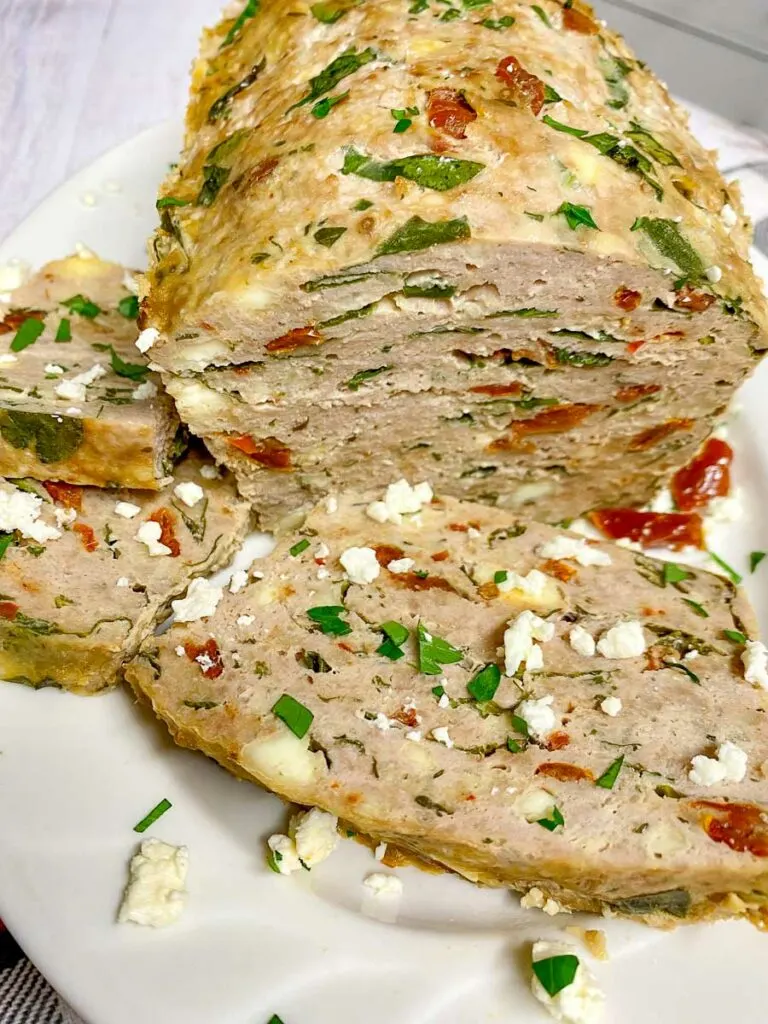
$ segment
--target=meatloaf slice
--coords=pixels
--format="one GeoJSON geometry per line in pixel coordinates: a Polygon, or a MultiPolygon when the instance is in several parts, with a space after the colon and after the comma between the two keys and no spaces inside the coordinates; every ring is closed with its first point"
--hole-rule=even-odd
{"type": "Polygon", "coordinates": [[[192,452],[176,467],[171,483],[161,492],[97,489],[28,479],[0,483],[0,550],[0,678],[36,687],[53,686],[89,695],[114,685],[121,667],[169,609],[170,600],[183,592],[191,580],[226,564],[245,536],[250,524],[250,507],[238,498],[232,477],[217,472],[208,457],[192,452]]]}
{"type": "Polygon", "coordinates": [[[767,344],[767,310],[747,254],[750,230],[737,194],[689,132],[686,117],[647,68],[579,2],[406,3],[400,0],[301,7],[283,0],[244,7],[206,35],[193,78],[185,152],[163,187],[142,316],[155,339],[151,354],[188,424],[235,473],[267,528],[336,487],[359,486],[357,464],[364,458],[369,484],[384,486],[392,471],[431,476],[436,462],[441,492],[515,509],[530,503],[536,517],[557,520],[616,499],[639,506],[693,454],[767,344]],[[491,424],[475,411],[481,400],[497,414],[491,424]],[[388,415],[398,429],[380,429],[388,415]]]}
{"type": "Polygon", "coordinates": [[[158,387],[159,379],[136,348],[138,304],[131,275],[120,266],[86,255],[77,255],[45,265],[31,280],[9,295],[0,316],[0,475],[64,480],[73,484],[158,490],[169,482],[174,462],[184,447],[173,403],[158,387]]]}
{"type": "Polygon", "coordinates": [[[768,756],[767,694],[744,679],[760,677],[752,662],[765,660],[746,599],[724,578],[661,562],[483,506],[431,496],[425,484],[413,490],[401,482],[388,490],[385,502],[348,494],[317,506],[294,535],[284,539],[240,593],[224,596],[214,616],[174,625],[165,635],[148,639],[126,674],[182,745],[202,750],[229,769],[301,805],[316,805],[346,820],[351,828],[489,885],[539,889],[568,908],[630,915],[660,926],[732,914],[762,918],[768,882],[768,787],[762,770],[768,756]]]}

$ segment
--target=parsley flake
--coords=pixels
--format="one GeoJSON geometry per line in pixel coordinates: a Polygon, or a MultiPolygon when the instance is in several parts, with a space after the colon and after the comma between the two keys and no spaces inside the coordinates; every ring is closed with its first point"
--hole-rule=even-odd
{"type": "Polygon", "coordinates": [[[532,9],[536,14],[539,18],[547,27],[552,28],[552,26],[546,13],[539,5],[532,5],[532,9]]]}
{"type": "Polygon", "coordinates": [[[10,345],[11,352],[19,352],[35,343],[44,331],[45,325],[43,322],[35,318],[27,318],[21,323],[10,345]]]}
{"type": "Polygon", "coordinates": [[[191,200],[170,196],[165,196],[159,198],[156,202],[156,208],[159,210],[171,207],[182,207],[190,205],[191,200]]]}
{"type": "Polygon", "coordinates": [[[512,737],[508,737],[506,742],[507,748],[510,752],[515,753],[520,753],[525,749],[524,745],[517,740],[512,737]]]}
{"type": "Polygon", "coordinates": [[[556,805],[553,809],[549,818],[539,819],[536,823],[551,832],[553,832],[559,827],[564,825],[564,819],[562,813],[556,805]]]}
{"type": "Polygon", "coordinates": [[[467,684],[467,688],[472,697],[481,702],[489,701],[493,699],[501,681],[501,674],[500,670],[496,664],[489,663],[475,675],[473,679],[467,684]]]}
{"type": "Polygon", "coordinates": [[[389,621],[382,624],[379,628],[384,635],[385,639],[377,649],[376,653],[380,654],[394,661],[403,657],[405,652],[401,648],[408,638],[410,634],[408,629],[401,624],[395,621],[389,621]]]}
{"type": "Polygon", "coordinates": [[[709,556],[725,573],[733,583],[735,586],[741,584],[743,577],[738,573],[726,562],[719,556],[713,552],[709,551],[709,556]]]}
{"type": "Polygon", "coordinates": [[[288,694],[283,694],[272,708],[272,712],[285,723],[294,735],[301,739],[306,735],[312,723],[314,716],[310,710],[288,694]]]}
{"type": "Polygon", "coordinates": [[[665,562],[662,575],[663,584],[675,584],[691,578],[692,574],[675,563],[669,562],[665,562]]]}
{"type": "Polygon", "coordinates": [[[743,632],[736,630],[726,629],[722,631],[726,637],[734,643],[743,644],[747,643],[748,638],[743,632]]]}
{"type": "Polygon", "coordinates": [[[565,954],[534,961],[532,965],[533,972],[549,996],[553,997],[573,983],[579,966],[579,958],[572,954],[565,954]]]}
{"type": "Polygon", "coordinates": [[[390,110],[391,116],[397,121],[393,129],[393,133],[402,133],[408,130],[412,125],[412,118],[419,114],[419,107],[412,107],[393,109],[390,110]]]}
{"type": "Polygon", "coordinates": [[[494,573],[493,583],[498,584],[505,582],[508,577],[508,572],[505,570],[499,570],[494,573]]]}
{"type": "Polygon", "coordinates": [[[349,95],[349,91],[337,96],[328,96],[318,101],[311,109],[311,115],[317,119],[324,119],[336,105],[344,101],[349,95]]]}
{"type": "Polygon", "coordinates": [[[316,242],[324,247],[329,248],[333,246],[338,240],[346,232],[347,228],[338,226],[336,227],[327,227],[319,229],[313,236],[316,242]]]}
{"type": "Polygon", "coordinates": [[[580,226],[584,226],[596,230],[600,230],[594,220],[591,212],[589,208],[585,206],[574,205],[568,202],[563,202],[556,213],[564,215],[569,226],[572,230],[576,230],[580,226]]]}
{"type": "Polygon", "coordinates": [[[171,802],[164,798],[136,825],[134,826],[133,831],[137,833],[143,833],[157,820],[172,807],[171,802]]]}
{"type": "Polygon", "coordinates": [[[498,31],[510,27],[514,24],[516,19],[510,15],[505,15],[498,19],[487,18],[478,23],[482,26],[490,30],[498,31]]]}
{"type": "Polygon", "coordinates": [[[530,734],[529,731],[529,727],[527,721],[520,716],[513,714],[512,717],[512,725],[516,732],[528,738],[530,734]]]}
{"type": "Polygon", "coordinates": [[[766,552],[762,551],[752,551],[749,556],[750,572],[754,573],[760,564],[766,557],[766,552]]]}
{"type": "Polygon", "coordinates": [[[71,324],[69,318],[62,318],[57,329],[54,341],[60,343],[71,342],[72,338],[71,331],[71,324]]]}
{"type": "Polygon", "coordinates": [[[327,635],[343,636],[349,634],[352,630],[351,626],[339,617],[347,610],[342,606],[318,606],[307,610],[307,614],[311,621],[319,625],[321,632],[327,635]]]}
{"type": "Polygon", "coordinates": [[[464,653],[443,639],[428,632],[419,621],[417,632],[419,671],[429,675],[441,675],[441,665],[458,663],[463,659],[464,653]]]}
{"type": "Polygon", "coordinates": [[[295,544],[289,549],[289,554],[293,557],[297,557],[311,545],[307,538],[303,538],[295,544]]]}
{"type": "Polygon", "coordinates": [[[317,75],[311,78],[309,82],[309,92],[289,108],[287,112],[319,99],[326,94],[330,92],[345,78],[353,74],[361,68],[376,59],[376,52],[369,47],[358,53],[352,46],[337,57],[324,69],[317,75]]]}
{"type": "Polygon", "coordinates": [[[691,607],[695,614],[703,618],[708,618],[709,614],[703,605],[691,599],[683,598],[684,602],[691,607]]]}
{"type": "Polygon", "coordinates": [[[144,382],[149,372],[149,367],[145,364],[137,364],[124,361],[111,344],[106,346],[104,350],[110,352],[111,367],[114,373],[119,376],[140,383],[144,382]]]}
{"type": "Polygon", "coordinates": [[[125,319],[136,320],[139,314],[139,300],[137,295],[129,295],[121,299],[118,304],[118,311],[125,319]]]}
{"type": "Polygon", "coordinates": [[[60,304],[66,307],[72,312],[87,318],[92,319],[99,315],[102,311],[99,306],[94,303],[81,294],[78,294],[67,300],[62,301],[60,304]]]}
{"type": "Polygon", "coordinates": [[[595,782],[596,786],[609,790],[613,789],[620,773],[624,762],[624,755],[622,755],[611,764],[607,769],[595,782]]]}

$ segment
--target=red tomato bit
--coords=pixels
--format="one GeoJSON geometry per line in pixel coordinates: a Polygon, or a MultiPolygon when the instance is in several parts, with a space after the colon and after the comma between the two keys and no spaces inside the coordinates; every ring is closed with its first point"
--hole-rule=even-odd
{"type": "Polygon", "coordinates": [[[475,386],[469,389],[470,393],[482,394],[492,397],[519,397],[523,393],[523,388],[521,382],[512,382],[507,384],[492,384],[475,386]]]}
{"type": "Polygon", "coordinates": [[[36,319],[40,321],[44,321],[46,315],[45,311],[29,309],[10,310],[0,322],[0,334],[4,334],[17,331],[27,319],[36,319]]]}
{"type": "Polygon", "coordinates": [[[284,335],[272,340],[266,344],[265,350],[272,354],[284,354],[292,352],[298,349],[316,346],[323,342],[324,338],[312,324],[304,327],[292,329],[284,335]]]}
{"type": "Polygon", "coordinates": [[[723,843],[736,852],[748,852],[758,857],[768,857],[768,824],[764,810],[756,805],[733,803],[720,803],[709,801],[697,801],[693,804],[695,808],[715,813],[705,813],[702,820],[702,826],[709,837],[715,842],[723,843]]]}
{"type": "Polygon", "coordinates": [[[714,498],[726,496],[730,490],[730,467],[733,457],[733,450],[726,442],[716,438],[710,438],[693,460],[675,474],[672,480],[671,491],[677,507],[684,511],[691,511],[707,506],[714,498]]]}
{"type": "Polygon", "coordinates": [[[716,296],[693,288],[690,284],[686,284],[677,291],[677,297],[675,303],[675,307],[692,312],[705,312],[716,300],[716,296]]]}
{"type": "Polygon", "coordinates": [[[619,402],[633,402],[660,392],[662,389],[661,385],[655,384],[637,384],[627,386],[616,392],[615,397],[619,402]]]}
{"type": "Polygon", "coordinates": [[[82,488],[78,486],[56,481],[44,481],[43,486],[46,490],[54,502],[61,505],[66,508],[73,509],[79,512],[82,508],[82,488]]]}
{"type": "Polygon", "coordinates": [[[537,768],[535,774],[554,778],[560,781],[576,781],[585,780],[594,781],[594,776],[592,772],[578,766],[566,763],[549,762],[541,764],[537,768]]]}
{"type": "Polygon", "coordinates": [[[247,435],[227,439],[228,444],[267,468],[284,471],[292,471],[292,450],[277,438],[270,436],[258,441],[247,435]]]}
{"type": "Polygon", "coordinates": [[[72,526],[72,530],[80,536],[83,546],[87,552],[92,552],[98,549],[99,544],[93,529],[86,524],[77,522],[72,526]]]}
{"type": "Polygon", "coordinates": [[[592,523],[607,536],[613,539],[628,539],[648,547],[668,546],[676,550],[689,546],[704,549],[703,523],[700,516],[695,513],[662,513],[645,512],[630,508],[610,508],[592,511],[589,516],[592,523]]]}
{"type": "Polygon", "coordinates": [[[181,548],[175,534],[176,518],[173,512],[166,508],[160,508],[153,513],[148,520],[158,523],[161,527],[161,535],[158,542],[169,548],[172,557],[178,557],[181,552],[181,548]]]}
{"type": "Polygon", "coordinates": [[[614,294],[614,301],[616,305],[624,311],[631,312],[637,309],[641,303],[642,299],[642,293],[620,286],[614,294]]]}
{"type": "Polygon", "coordinates": [[[0,601],[0,618],[11,620],[15,618],[19,609],[18,605],[10,601],[0,601]]]}
{"type": "Polygon", "coordinates": [[[467,100],[462,92],[449,88],[439,88],[429,92],[426,110],[428,121],[431,127],[440,130],[456,139],[462,139],[466,138],[465,126],[477,119],[477,113],[467,100]]]}
{"type": "Polygon", "coordinates": [[[500,61],[495,72],[497,78],[510,89],[514,100],[522,106],[527,106],[535,116],[539,115],[544,105],[546,94],[544,83],[536,76],[528,72],[514,56],[507,56],[500,61]]]}
{"type": "Polygon", "coordinates": [[[563,13],[563,27],[568,30],[574,31],[586,35],[594,35],[599,33],[599,26],[589,14],[578,9],[572,6],[564,8],[563,13]]]}
{"type": "Polygon", "coordinates": [[[633,437],[629,445],[629,451],[642,451],[653,447],[677,431],[690,430],[695,424],[695,420],[688,418],[677,418],[654,426],[642,431],[633,437]]]}
{"type": "Polygon", "coordinates": [[[215,639],[211,637],[203,644],[196,644],[190,641],[184,644],[184,651],[189,660],[198,662],[205,678],[214,679],[222,675],[224,667],[220,650],[215,639]],[[206,667],[206,658],[211,664],[206,667]],[[201,664],[199,658],[204,659],[201,664]]]}

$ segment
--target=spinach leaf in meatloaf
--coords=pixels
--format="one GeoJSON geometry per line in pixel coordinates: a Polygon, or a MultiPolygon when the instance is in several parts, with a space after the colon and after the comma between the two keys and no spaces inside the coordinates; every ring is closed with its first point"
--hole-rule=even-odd
{"type": "Polygon", "coordinates": [[[310,8],[312,15],[319,21],[325,24],[333,24],[339,20],[352,9],[360,5],[364,0],[332,0],[332,2],[321,2],[312,4],[310,8]]]}
{"type": "Polygon", "coordinates": [[[691,906],[691,896],[686,890],[676,889],[652,894],[640,895],[612,901],[610,905],[613,909],[621,913],[636,916],[657,913],[664,913],[679,918],[685,918],[691,906]]]}
{"type": "Polygon", "coordinates": [[[556,359],[559,364],[570,365],[585,367],[604,366],[614,362],[614,358],[603,353],[579,352],[561,348],[553,347],[553,351],[556,359]]]}
{"type": "Polygon", "coordinates": [[[466,217],[434,222],[427,221],[418,216],[413,216],[377,247],[375,255],[380,256],[404,252],[423,250],[432,246],[471,238],[471,229],[466,217]]]}
{"type": "Polygon", "coordinates": [[[228,90],[213,103],[208,112],[208,123],[213,124],[228,112],[232,102],[239,94],[247,89],[256,82],[266,67],[266,58],[263,58],[260,62],[253,66],[246,76],[228,90]]]}
{"type": "Polygon", "coordinates": [[[649,131],[636,121],[631,121],[631,128],[625,132],[646,154],[664,166],[683,166],[676,156],[659,142],[649,131]]]}
{"type": "Polygon", "coordinates": [[[377,306],[378,302],[373,302],[355,309],[348,310],[318,324],[319,328],[324,329],[342,324],[350,320],[363,318],[371,315],[377,306]]]}
{"type": "Polygon", "coordinates": [[[203,169],[203,184],[197,199],[197,204],[205,206],[211,206],[217,197],[220,190],[230,177],[234,154],[246,137],[251,133],[253,129],[239,129],[211,149],[206,158],[203,169]]]}
{"type": "Polygon", "coordinates": [[[14,410],[5,410],[0,413],[0,433],[5,441],[17,449],[26,449],[34,452],[40,462],[47,464],[63,461],[71,456],[83,444],[84,434],[84,427],[81,420],[71,417],[57,417],[51,415],[14,410]]]}
{"type": "Polygon", "coordinates": [[[385,372],[389,371],[393,369],[392,365],[386,365],[384,366],[361,370],[355,373],[343,386],[352,391],[356,391],[370,380],[385,372]]]}
{"type": "Polygon", "coordinates": [[[599,59],[599,67],[608,88],[610,96],[607,105],[611,108],[617,110],[622,109],[627,106],[630,98],[630,93],[625,80],[633,69],[630,63],[619,57],[607,54],[599,59]]]}
{"type": "Polygon", "coordinates": [[[220,50],[231,44],[237,38],[248,21],[258,13],[260,8],[260,0],[247,0],[243,10],[234,22],[220,46],[220,50]]]}
{"type": "Polygon", "coordinates": [[[380,272],[376,271],[367,271],[358,273],[352,272],[348,274],[344,274],[328,275],[308,281],[301,285],[301,290],[307,293],[313,293],[321,290],[346,286],[356,284],[364,281],[371,277],[378,276],[380,272]]]}
{"type": "Polygon", "coordinates": [[[672,263],[687,280],[699,280],[704,276],[705,266],[699,254],[681,232],[677,223],[671,219],[640,217],[633,224],[632,231],[642,231],[661,255],[672,263]]]}
{"type": "Polygon", "coordinates": [[[309,82],[309,91],[298,101],[289,108],[286,113],[313,101],[332,91],[343,79],[353,74],[362,67],[376,59],[376,52],[369,47],[359,52],[351,46],[336,58],[316,76],[312,77],[309,82]]]}
{"type": "Polygon", "coordinates": [[[471,180],[486,166],[482,163],[432,154],[423,154],[408,156],[385,162],[379,162],[354,149],[347,150],[341,172],[346,175],[353,174],[373,181],[392,182],[399,177],[415,182],[422,187],[440,191],[447,191],[471,180]]]}

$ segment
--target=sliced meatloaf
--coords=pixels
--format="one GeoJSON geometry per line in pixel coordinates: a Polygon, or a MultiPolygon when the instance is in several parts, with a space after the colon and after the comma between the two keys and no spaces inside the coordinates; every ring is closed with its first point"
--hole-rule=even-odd
{"type": "Polygon", "coordinates": [[[50,263],[4,301],[0,317],[0,476],[61,480],[80,485],[158,489],[168,484],[174,463],[184,446],[172,400],[158,389],[159,379],[136,348],[138,301],[132,276],[119,266],[85,254],[50,263]]]}
{"type": "Polygon", "coordinates": [[[352,494],[324,503],[263,562],[241,593],[225,595],[214,615],[178,625],[147,641],[126,674],[182,745],[200,749],[229,769],[301,805],[317,805],[349,823],[349,827],[485,884],[539,890],[568,908],[624,914],[663,926],[713,916],[762,916],[768,882],[767,693],[747,679],[768,678],[747,600],[726,580],[514,517],[500,510],[447,498],[430,501],[429,488],[400,484],[375,503],[352,494]]]}
{"type": "Polygon", "coordinates": [[[336,486],[360,486],[357,464],[365,458],[366,486],[385,485],[396,471],[433,477],[443,492],[517,510],[530,503],[537,516],[555,520],[613,502],[640,505],[694,452],[766,345],[768,314],[748,258],[749,228],[735,186],[725,184],[708,153],[690,136],[686,117],[647,68],[582,3],[367,0],[312,5],[268,0],[245,4],[206,36],[194,73],[184,155],[162,188],[143,312],[154,359],[186,422],[237,475],[268,528],[336,486]]]}
{"type": "Polygon", "coordinates": [[[162,492],[100,489],[26,479],[0,483],[0,679],[36,687],[54,686],[84,694],[96,693],[116,683],[120,668],[168,610],[171,598],[178,596],[194,578],[225,565],[241,543],[250,525],[250,507],[238,498],[232,477],[218,473],[208,457],[191,452],[176,468],[171,482],[162,492]]]}

